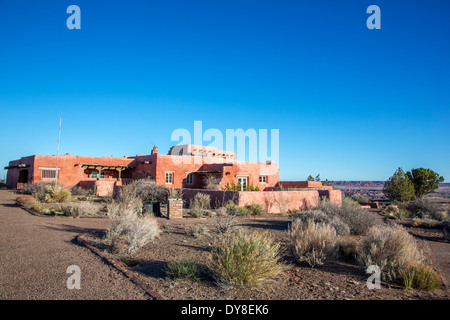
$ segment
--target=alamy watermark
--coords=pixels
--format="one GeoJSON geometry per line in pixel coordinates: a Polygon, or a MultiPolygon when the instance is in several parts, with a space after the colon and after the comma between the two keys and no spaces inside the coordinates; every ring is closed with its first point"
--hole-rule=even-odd
{"type": "Polygon", "coordinates": [[[171,157],[175,164],[206,163],[221,163],[260,162],[272,161],[279,165],[279,129],[270,129],[270,142],[268,136],[269,129],[257,129],[250,128],[245,130],[240,128],[236,129],[226,129],[224,134],[221,130],[214,128],[210,128],[203,132],[203,125],[202,121],[194,121],[194,126],[192,131],[185,128],[179,128],[174,130],[171,135],[171,141],[177,142],[176,146],[170,150],[170,155],[192,155],[188,157],[171,157]],[[231,157],[217,155],[213,155],[208,148],[214,148],[220,151],[227,150],[233,154],[231,157]],[[205,151],[209,153],[202,153],[203,150],[186,150],[187,145],[203,146],[206,141],[205,151]],[[234,157],[234,152],[236,152],[236,157],[234,157]]]}
{"type": "Polygon", "coordinates": [[[71,290],[74,289],[81,289],[81,270],[79,266],[75,265],[71,265],[66,269],[66,273],[71,274],[68,278],[66,282],[66,287],[71,290]]]}

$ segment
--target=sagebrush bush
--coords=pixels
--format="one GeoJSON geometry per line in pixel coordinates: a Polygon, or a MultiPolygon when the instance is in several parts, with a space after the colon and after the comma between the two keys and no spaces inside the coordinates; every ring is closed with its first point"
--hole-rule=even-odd
{"type": "Polygon", "coordinates": [[[35,198],[37,193],[38,194],[44,193],[46,185],[47,186],[52,186],[55,184],[53,183],[47,183],[42,182],[38,183],[25,183],[19,193],[23,194],[32,195],[33,195],[35,198]]]}
{"type": "Polygon", "coordinates": [[[450,221],[449,220],[442,222],[440,225],[442,229],[444,238],[445,239],[448,241],[450,241],[450,221]]]}
{"type": "Polygon", "coordinates": [[[114,202],[108,205],[108,214],[111,218],[112,224],[110,231],[110,237],[114,240],[120,238],[125,240],[128,252],[133,253],[135,252],[148,243],[154,240],[160,233],[160,229],[156,219],[151,216],[140,216],[142,202],[135,199],[132,203],[114,202]]]}
{"type": "Polygon", "coordinates": [[[211,200],[209,195],[204,193],[197,193],[191,201],[190,204],[190,212],[189,210],[190,215],[197,218],[202,217],[206,215],[209,215],[209,212],[211,200]]]}
{"type": "Polygon", "coordinates": [[[200,268],[197,262],[191,259],[180,258],[167,264],[166,271],[167,276],[174,279],[179,279],[195,281],[199,280],[200,276],[200,268]]]}
{"type": "Polygon", "coordinates": [[[345,223],[341,220],[339,216],[335,215],[334,216],[328,215],[320,209],[311,209],[313,210],[302,211],[294,214],[293,219],[298,219],[304,222],[311,220],[317,223],[322,223],[327,224],[331,226],[336,230],[336,234],[340,236],[350,235],[350,227],[345,223]]]}
{"type": "Polygon", "coordinates": [[[268,232],[259,233],[257,232],[248,234],[241,231],[223,235],[213,250],[210,261],[209,266],[212,271],[223,280],[232,285],[242,287],[256,287],[275,279],[280,275],[282,265],[278,264],[280,243],[274,241],[268,232]]]}
{"type": "Polygon", "coordinates": [[[336,231],[332,226],[324,223],[316,223],[311,219],[304,221],[297,219],[292,222],[288,234],[289,242],[295,257],[300,262],[305,262],[312,267],[319,265],[323,265],[326,260],[334,256],[336,252],[336,242],[337,238],[336,231]]]}
{"type": "Polygon", "coordinates": [[[414,218],[411,222],[411,226],[416,227],[431,228],[435,228],[439,225],[439,221],[432,219],[426,218],[420,219],[422,218],[414,218]]]}
{"type": "Polygon", "coordinates": [[[327,199],[323,199],[319,202],[318,209],[322,210],[326,214],[331,217],[338,217],[344,223],[349,226],[350,230],[350,234],[355,235],[362,235],[366,234],[371,227],[375,225],[379,224],[379,220],[378,220],[369,212],[361,207],[358,203],[347,197],[342,197],[342,205],[340,206],[334,203],[332,203],[327,199]]]}
{"type": "Polygon", "coordinates": [[[407,204],[406,208],[413,216],[417,216],[421,218],[429,218],[441,221],[447,219],[447,212],[444,207],[434,202],[428,198],[423,197],[415,200],[407,204]]]}
{"type": "Polygon", "coordinates": [[[70,205],[64,208],[64,214],[67,215],[76,217],[79,216],[91,216],[98,215],[99,211],[99,206],[92,202],[88,201],[84,201],[76,204],[70,205]]]}
{"type": "Polygon", "coordinates": [[[392,281],[399,280],[401,276],[409,266],[423,261],[422,255],[418,248],[414,238],[402,227],[398,225],[381,225],[372,227],[366,236],[362,241],[358,255],[358,261],[365,266],[376,265],[380,268],[382,278],[392,281]]]}
{"type": "Polygon", "coordinates": [[[441,285],[437,273],[429,266],[422,263],[417,263],[409,266],[403,271],[402,276],[402,282],[406,289],[423,289],[431,291],[438,289],[440,289],[441,285]]]}

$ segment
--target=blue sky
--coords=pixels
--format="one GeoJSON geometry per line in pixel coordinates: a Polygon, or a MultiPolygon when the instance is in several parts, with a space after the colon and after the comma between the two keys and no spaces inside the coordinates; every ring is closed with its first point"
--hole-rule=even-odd
{"type": "Polygon", "coordinates": [[[155,143],[164,154],[177,142],[170,141],[172,132],[180,127],[193,131],[194,120],[202,121],[203,129],[216,128],[225,133],[225,129],[280,129],[280,176],[282,180],[304,180],[310,174],[333,180],[385,180],[400,166],[407,170],[419,167],[431,168],[450,180],[450,125],[450,25],[448,21],[450,3],[446,1],[366,1],[362,0],[346,1],[228,1],[208,0],[198,1],[24,1],[0,0],[0,104],[2,128],[0,163],[2,169],[11,160],[34,154],[56,154],[59,114],[63,113],[60,153],[97,156],[149,154],[155,143]],[[81,8],[81,30],[68,30],[66,8],[73,3],[81,8]],[[381,8],[381,30],[368,30],[366,8],[373,3],[381,8]]]}

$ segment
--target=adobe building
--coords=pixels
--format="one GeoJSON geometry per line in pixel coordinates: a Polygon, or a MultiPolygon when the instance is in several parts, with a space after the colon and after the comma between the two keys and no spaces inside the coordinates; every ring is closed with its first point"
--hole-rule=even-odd
{"type": "Polygon", "coordinates": [[[333,202],[341,203],[341,192],[330,187],[324,187],[320,182],[292,181],[285,182],[279,181],[279,167],[272,161],[262,162],[248,162],[236,161],[236,153],[215,148],[193,145],[174,145],[167,154],[159,154],[156,145],[150,155],[142,155],[118,157],[99,157],[75,156],[70,153],[58,156],[34,155],[11,161],[7,167],[7,187],[14,189],[21,189],[25,183],[54,183],[57,177],[59,185],[69,188],[77,186],[87,189],[95,189],[98,195],[103,196],[112,195],[116,189],[135,180],[144,179],[154,180],[157,184],[170,188],[183,188],[187,202],[199,191],[209,193],[212,199],[233,199],[240,205],[247,205],[253,202],[265,204],[268,212],[278,212],[283,211],[282,205],[291,210],[310,207],[317,205],[320,196],[328,197],[333,202]],[[218,190],[206,190],[207,179],[213,177],[218,183],[218,190]],[[241,190],[224,191],[226,186],[236,185],[240,186],[241,190]],[[260,192],[255,191],[249,192],[244,191],[247,186],[258,187],[260,192]]]}
{"type": "Polygon", "coordinates": [[[219,182],[219,187],[223,187],[229,184],[241,184],[244,188],[251,185],[260,189],[273,188],[279,181],[278,166],[273,162],[269,161],[265,163],[253,162],[240,162],[236,160],[236,153],[220,150],[216,148],[191,145],[183,145],[172,147],[167,155],[159,154],[156,145],[150,155],[142,155],[118,157],[97,157],[75,156],[70,153],[58,156],[58,168],[56,168],[57,159],[56,155],[49,156],[41,155],[34,155],[11,161],[7,167],[7,187],[19,190],[26,183],[55,182],[56,176],[56,170],[58,170],[58,184],[70,188],[78,185],[84,188],[90,188],[96,185],[106,184],[119,186],[135,180],[147,178],[153,180],[158,184],[171,188],[181,188],[204,189],[207,176],[214,176],[219,182]]]}

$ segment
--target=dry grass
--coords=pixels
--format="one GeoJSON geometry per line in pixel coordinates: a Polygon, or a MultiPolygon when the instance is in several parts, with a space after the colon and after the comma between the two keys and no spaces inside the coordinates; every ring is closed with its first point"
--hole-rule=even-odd
{"type": "Polygon", "coordinates": [[[438,289],[440,289],[441,285],[436,272],[429,266],[422,263],[418,263],[411,265],[403,272],[402,277],[403,284],[406,289],[423,289],[431,291],[438,289]]]}
{"type": "Polygon", "coordinates": [[[93,202],[89,201],[84,201],[68,206],[64,209],[64,214],[67,215],[76,217],[81,216],[93,216],[98,215],[98,214],[100,210],[99,206],[93,202]]]}
{"type": "Polygon", "coordinates": [[[294,255],[299,262],[305,262],[312,267],[323,264],[326,260],[335,255],[337,237],[335,229],[330,225],[322,223],[317,223],[312,220],[303,221],[299,219],[293,220],[293,222],[288,232],[289,239],[294,255]]]}
{"type": "Polygon", "coordinates": [[[281,271],[281,266],[278,262],[280,244],[272,239],[268,232],[247,234],[242,232],[227,233],[219,240],[212,254],[209,268],[220,278],[224,280],[229,284],[240,287],[258,287],[278,277],[281,271]]]}
{"type": "Polygon", "coordinates": [[[209,195],[204,193],[197,193],[193,199],[190,203],[190,209],[189,214],[192,216],[196,218],[202,217],[209,214],[209,212],[211,200],[209,195]]]}

